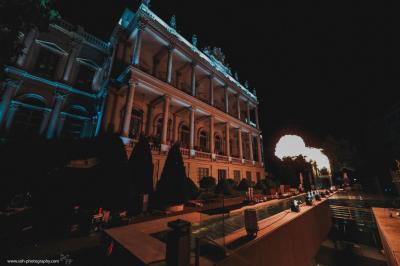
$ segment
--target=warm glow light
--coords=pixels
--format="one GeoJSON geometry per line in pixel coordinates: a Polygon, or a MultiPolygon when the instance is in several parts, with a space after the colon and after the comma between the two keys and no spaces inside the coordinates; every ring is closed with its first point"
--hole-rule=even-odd
{"type": "Polygon", "coordinates": [[[285,157],[292,157],[290,158],[296,157],[300,155],[304,156],[307,161],[311,162],[315,162],[319,170],[326,168],[330,173],[330,165],[328,157],[323,153],[321,149],[306,146],[304,141],[301,137],[294,135],[285,135],[280,139],[276,145],[275,150],[275,155],[282,160],[285,157]]]}
{"type": "Polygon", "coordinates": [[[275,150],[275,156],[276,156],[282,160],[285,157],[296,157],[302,154],[306,148],[305,144],[302,138],[298,136],[294,135],[286,135],[282,137],[281,138],[276,145],[275,150]]]}
{"type": "Polygon", "coordinates": [[[303,156],[305,156],[308,161],[312,161],[316,162],[318,169],[321,170],[321,169],[326,168],[330,173],[330,163],[328,157],[323,153],[321,149],[316,148],[306,147],[305,152],[304,150],[303,156]]]}

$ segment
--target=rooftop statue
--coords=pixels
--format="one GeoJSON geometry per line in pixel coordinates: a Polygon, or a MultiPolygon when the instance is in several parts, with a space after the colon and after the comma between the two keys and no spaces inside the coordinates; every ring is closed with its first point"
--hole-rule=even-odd
{"type": "Polygon", "coordinates": [[[171,19],[170,20],[169,24],[172,28],[176,29],[176,19],[175,15],[172,15],[171,19]]]}
{"type": "Polygon", "coordinates": [[[150,8],[150,4],[151,0],[142,0],[142,4],[143,4],[150,8]]]}
{"type": "Polygon", "coordinates": [[[198,41],[196,34],[193,34],[192,39],[192,45],[196,47],[197,47],[197,39],[198,41]]]}

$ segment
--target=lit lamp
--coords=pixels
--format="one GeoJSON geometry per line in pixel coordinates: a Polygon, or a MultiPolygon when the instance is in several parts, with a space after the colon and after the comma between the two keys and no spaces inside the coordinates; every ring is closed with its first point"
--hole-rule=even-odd
{"type": "Polygon", "coordinates": [[[300,212],[300,208],[298,200],[293,200],[290,205],[291,211],[294,212],[300,212]]]}
{"type": "Polygon", "coordinates": [[[313,200],[312,195],[309,191],[305,199],[305,202],[307,206],[312,206],[313,204],[313,200]]]}

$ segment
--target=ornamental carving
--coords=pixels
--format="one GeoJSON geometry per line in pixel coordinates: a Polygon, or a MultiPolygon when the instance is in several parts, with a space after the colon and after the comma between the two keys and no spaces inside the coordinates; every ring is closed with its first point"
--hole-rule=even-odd
{"type": "Polygon", "coordinates": [[[176,19],[175,15],[172,15],[172,16],[169,23],[170,27],[173,27],[171,28],[176,29],[176,19]]]}
{"type": "Polygon", "coordinates": [[[217,47],[212,47],[208,46],[203,48],[203,52],[209,56],[210,56],[217,60],[221,63],[225,65],[225,58],[226,58],[223,52],[222,53],[222,49],[217,47]]]}

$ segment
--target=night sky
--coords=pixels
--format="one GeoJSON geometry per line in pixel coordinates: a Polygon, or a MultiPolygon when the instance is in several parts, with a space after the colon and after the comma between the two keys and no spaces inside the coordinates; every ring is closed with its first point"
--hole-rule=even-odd
{"type": "MultiPolygon", "coordinates": [[[[164,20],[168,22],[171,15],[176,14],[178,32],[190,40],[193,33],[197,34],[199,48],[210,45],[221,47],[226,55],[227,62],[231,65],[233,72],[237,71],[242,82],[248,80],[251,87],[256,88],[259,96],[263,130],[268,149],[272,149],[275,141],[282,133],[298,133],[314,142],[306,144],[317,145],[324,136],[330,134],[339,138],[349,139],[354,145],[363,146],[362,136],[366,123],[389,107],[399,98],[400,78],[400,18],[398,14],[399,6],[387,1],[221,1],[210,0],[193,1],[178,1],[152,0],[151,9],[164,20]]],[[[136,10],[140,1],[53,0],[63,19],[81,25],[89,32],[103,39],[107,39],[125,7],[136,10]]]]}

